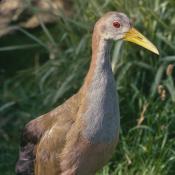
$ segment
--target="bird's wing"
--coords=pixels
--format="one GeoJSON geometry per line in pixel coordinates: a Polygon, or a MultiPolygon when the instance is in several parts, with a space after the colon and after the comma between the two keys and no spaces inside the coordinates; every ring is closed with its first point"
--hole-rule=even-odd
{"type": "MultiPolygon", "coordinates": [[[[76,117],[77,107],[78,106],[76,95],[74,95],[63,104],[52,111],[29,122],[24,128],[22,134],[21,147],[19,155],[19,158],[16,165],[16,171],[17,175],[34,175],[35,168],[34,167],[34,163],[37,162],[37,167],[43,162],[38,162],[39,159],[40,161],[40,152],[41,154],[40,148],[44,148],[46,143],[48,143],[47,138],[45,143],[45,139],[48,133],[50,133],[53,128],[59,129],[60,127],[58,126],[61,126],[61,132],[55,133],[51,134],[51,138],[56,139],[55,135],[58,135],[57,139],[62,140],[66,137],[66,134],[76,117]],[[37,156],[37,160],[36,162],[36,158],[37,156]]],[[[65,146],[62,144],[61,142],[61,146],[65,146]]],[[[61,141],[58,141],[57,144],[61,141]]],[[[56,129],[55,132],[57,132],[56,129]]],[[[52,143],[49,144],[52,145],[52,143]]],[[[60,147],[59,144],[58,147],[60,147]]]]}
{"type": "MultiPolygon", "coordinates": [[[[35,155],[34,151],[37,144],[45,131],[46,131],[47,127],[48,126],[44,126],[38,119],[34,119],[28,123],[27,124],[24,128],[22,132],[21,145],[19,156],[19,159],[16,165],[16,171],[17,175],[33,175],[34,173],[34,165],[35,155]]],[[[45,119],[49,120],[48,116],[47,118],[41,115],[40,119],[45,119]]]]}

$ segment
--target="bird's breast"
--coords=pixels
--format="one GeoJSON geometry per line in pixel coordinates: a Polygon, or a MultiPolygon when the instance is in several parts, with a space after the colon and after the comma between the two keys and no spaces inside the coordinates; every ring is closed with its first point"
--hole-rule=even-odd
{"type": "Polygon", "coordinates": [[[86,98],[87,103],[86,111],[83,118],[84,118],[85,128],[83,131],[83,136],[87,139],[92,143],[110,143],[114,141],[118,136],[119,126],[119,115],[118,98],[114,79],[111,68],[106,67],[109,65],[105,65],[107,66],[100,67],[95,70],[93,79],[92,80],[91,84],[87,93],[86,98]]]}

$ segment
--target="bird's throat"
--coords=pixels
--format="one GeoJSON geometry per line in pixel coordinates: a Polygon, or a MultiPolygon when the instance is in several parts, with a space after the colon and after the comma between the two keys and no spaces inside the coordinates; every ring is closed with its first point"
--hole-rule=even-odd
{"type": "Polygon", "coordinates": [[[110,58],[111,44],[112,46],[111,41],[108,41],[102,38],[99,34],[98,30],[95,28],[93,33],[92,42],[92,56],[89,70],[87,74],[84,82],[83,89],[89,88],[89,87],[92,82],[92,80],[95,74],[94,74],[96,69],[100,66],[108,66],[109,69],[111,69],[110,60],[110,58]]]}

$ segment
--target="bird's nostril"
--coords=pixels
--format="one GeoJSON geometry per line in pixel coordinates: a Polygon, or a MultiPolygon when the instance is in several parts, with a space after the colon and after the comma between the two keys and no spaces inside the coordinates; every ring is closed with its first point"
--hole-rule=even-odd
{"type": "Polygon", "coordinates": [[[141,40],[143,39],[139,36],[136,37],[141,40]]]}

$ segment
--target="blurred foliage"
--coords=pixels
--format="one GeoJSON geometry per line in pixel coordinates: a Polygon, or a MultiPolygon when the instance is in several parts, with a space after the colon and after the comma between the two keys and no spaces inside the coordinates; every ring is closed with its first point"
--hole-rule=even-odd
{"type": "Polygon", "coordinates": [[[18,153],[20,138],[20,132],[26,122],[52,109],[63,102],[80,88],[89,65],[91,54],[91,37],[93,26],[96,20],[106,12],[112,10],[125,12],[133,21],[134,25],[152,41],[160,49],[160,57],[157,56],[144,49],[129,43],[120,41],[113,44],[113,55],[111,60],[120,98],[121,124],[120,142],[113,157],[106,167],[97,174],[102,175],[115,174],[124,175],[175,175],[175,88],[174,83],[175,71],[172,69],[175,61],[175,0],[141,0],[137,1],[133,0],[83,0],[85,1],[77,0],[74,5],[74,14],[70,17],[58,17],[57,23],[47,26],[41,23],[41,27],[33,30],[25,30],[17,26],[18,32],[4,37],[0,39],[0,107],[0,174],[7,175],[14,174],[14,168],[18,153]],[[168,65],[172,65],[170,70],[168,65]]]}

